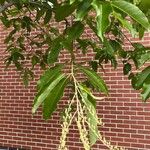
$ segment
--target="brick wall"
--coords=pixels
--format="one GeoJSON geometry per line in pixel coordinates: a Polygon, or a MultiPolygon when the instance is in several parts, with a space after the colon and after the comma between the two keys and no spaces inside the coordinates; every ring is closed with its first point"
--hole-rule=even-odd
{"type": "MultiPolygon", "coordinates": [[[[59,143],[59,137],[61,133],[60,119],[59,116],[60,111],[63,107],[67,99],[68,91],[64,96],[63,101],[60,102],[58,109],[54,114],[50,120],[46,122],[42,119],[41,114],[41,110],[33,117],[31,113],[32,104],[35,92],[35,81],[31,82],[28,88],[24,88],[18,73],[16,72],[14,66],[10,67],[6,72],[5,70],[5,66],[3,62],[3,59],[5,55],[5,46],[2,42],[7,34],[2,27],[0,27],[0,147],[7,147],[18,148],[28,150],[56,150],[59,143]]],[[[137,92],[131,88],[130,82],[128,81],[127,77],[124,77],[122,73],[122,68],[121,63],[115,71],[108,65],[105,66],[105,74],[103,74],[104,78],[109,86],[110,91],[110,95],[102,101],[97,101],[97,110],[99,117],[103,117],[104,127],[100,129],[105,137],[109,140],[115,145],[122,146],[129,150],[150,150],[150,103],[142,103],[137,92]]],[[[83,150],[82,145],[79,140],[76,126],[72,126],[70,130],[70,134],[68,136],[68,142],[69,150],[83,150]]],[[[144,45],[150,46],[150,33],[147,33],[142,41],[144,45]]],[[[99,142],[98,142],[93,148],[93,150],[103,150],[108,149],[99,142]]],[[[36,81],[41,72],[38,68],[35,70],[36,74],[36,81]]],[[[84,58],[87,59],[92,58],[91,52],[84,58]]],[[[66,54],[63,58],[64,60],[68,59],[66,54]]],[[[138,39],[132,39],[130,39],[134,41],[138,41],[138,39]]],[[[80,60],[82,59],[79,54],[78,59],[80,60]]],[[[128,42],[125,47],[129,48],[128,42]]],[[[89,30],[87,34],[90,34],[89,30]]]]}

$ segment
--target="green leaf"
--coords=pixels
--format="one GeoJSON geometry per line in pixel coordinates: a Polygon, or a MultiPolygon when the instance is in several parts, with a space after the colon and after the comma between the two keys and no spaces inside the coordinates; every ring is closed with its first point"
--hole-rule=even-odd
{"type": "Polygon", "coordinates": [[[97,49],[97,53],[96,54],[95,59],[99,59],[99,64],[102,65],[100,64],[104,61],[105,63],[109,63],[107,62],[111,61],[111,65],[116,69],[117,65],[118,65],[117,63],[116,56],[117,52],[121,47],[117,42],[113,40],[109,40],[109,41],[105,38],[104,37],[104,41],[103,45],[104,43],[103,47],[104,45],[103,49],[97,49]]]}
{"type": "Polygon", "coordinates": [[[34,74],[33,73],[30,69],[26,68],[21,72],[22,76],[23,82],[26,88],[29,84],[29,80],[34,78],[34,74]]]}
{"type": "Polygon", "coordinates": [[[82,21],[80,20],[84,20],[83,19],[88,13],[89,12],[92,0],[85,0],[87,1],[82,1],[78,7],[78,8],[76,12],[76,19],[82,21]]]}
{"type": "Polygon", "coordinates": [[[77,0],[70,0],[70,4],[72,4],[77,0]]]}
{"type": "Polygon", "coordinates": [[[82,50],[82,53],[85,55],[88,48],[86,48],[90,45],[90,41],[87,39],[77,39],[78,45],[79,43],[79,48],[83,49],[82,50]]]}
{"type": "Polygon", "coordinates": [[[5,67],[6,70],[11,64],[12,62],[12,56],[9,56],[5,61],[6,66],[5,67]]]}
{"type": "Polygon", "coordinates": [[[134,48],[135,47],[134,51],[129,52],[130,58],[131,59],[133,60],[136,67],[138,69],[142,66],[148,61],[150,60],[150,48],[149,47],[145,47],[141,44],[137,43],[133,43],[134,48]]]}
{"type": "Polygon", "coordinates": [[[32,109],[32,113],[35,114],[35,113],[39,107],[45,100],[46,99],[47,99],[51,91],[58,85],[61,80],[65,78],[65,75],[64,74],[60,74],[59,76],[48,85],[49,86],[45,88],[41,93],[36,96],[38,97],[35,97],[34,104],[32,109]]]}
{"type": "Polygon", "coordinates": [[[39,21],[42,16],[44,15],[45,11],[45,9],[38,9],[37,12],[36,17],[36,21],[39,21]]]}
{"type": "Polygon", "coordinates": [[[72,26],[73,27],[68,28],[67,33],[69,41],[70,40],[74,40],[80,37],[84,30],[84,25],[79,21],[75,22],[72,26]]]}
{"type": "Polygon", "coordinates": [[[141,0],[139,6],[139,7],[143,12],[147,12],[149,10],[150,6],[150,1],[148,0],[141,0]]]}
{"type": "Polygon", "coordinates": [[[11,41],[13,41],[13,37],[16,32],[17,32],[15,28],[14,30],[12,30],[6,38],[5,37],[4,43],[7,44],[11,41]]]}
{"type": "Polygon", "coordinates": [[[49,8],[46,12],[44,19],[44,24],[50,23],[49,22],[52,16],[52,12],[49,8]]]}
{"type": "Polygon", "coordinates": [[[115,56],[114,58],[110,58],[111,64],[114,68],[115,69],[116,69],[118,64],[116,58],[115,60],[115,56]]]}
{"type": "Polygon", "coordinates": [[[51,68],[45,71],[38,81],[37,84],[38,91],[41,91],[45,86],[46,88],[47,84],[49,84],[61,74],[61,70],[63,66],[62,65],[58,65],[56,66],[51,68]]]}
{"type": "Polygon", "coordinates": [[[123,26],[124,27],[128,30],[129,30],[133,37],[136,35],[136,32],[134,28],[133,28],[131,23],[130,23],[121,16],[121,14],[114,12],[113,15],[120,21],[123,26]]]}
{"type": "Polygon", "coordinates": [[[94,87],[102,92],[105,92],[103,93],[108,94],[108,90],[106,85],[104,81],[100,76],[101,75],[99,75],[94,71],[87,68],[86,67],[78,66],[78,67],[88,78],[91,83],[94,87]]]}
{"type": "Polygon", "coordinates": [[[134,43],[132,44],[135,49],[136,50],[140,50],[138,49],[143,50],[145,48],[141,43],[134,43]]]}
{"type": "Polygon", "coordinates": [[[6,16],[0,16],[0,20],[2,21],[3,25],[5,25],[6,28],[9,28],[11,23],[11,20],[10,22],[6,16]]]}
{"type": "Polygon", "coordinates": [[[26,16],[25,15],[22,19],[22,20],[21,24],[22,22],[21,26],[23,29],[27,28],[25,29],[29,32],[31,32],[32,24],[33,26],[32,19],[30,17],[26,16]]]}
{"type": "Polygon", "coordinates": [[[133,79],[132,77],[132,86],[136,89],[138,90],[142,88],[145,81],[146,81],[150,74],[150,66],[148,66],[148,67],[144,69],[141,73],[137,73],[134,77],[133,79]]]}
{"type": "Polygon", "coordinates": [[[92,68],[95,72],[97,72],[98,66],[98,62],[96,61],[90,61],[90,64],[92,68]]]}
{"type": "Polygon", "coordinates": [[[91,17],[88,17],[88,19],[86,21],[87,24],[98,37],[99,37],[97,34],[97,28],[95,26],[96,22],[95,24],[95,18],[91,17]],[[94,20],[94,21],[93,22],[93,20],[94,20]]]}
{"type": "Polygon", "coordinates": [[[63,78],[54,88],[49,94],[45,100],[44,99],[43,106],[43,115],[44,119],[48,119],[50,118],[52,114],[55,110],[57,106],[58,101],[60,100],[63,95],[65,86],[67,85],[68,81],[68,79],[67,78],[63,78]]]}
{"type": "Polygon", "coordinates": [[[76,41],[78,42],[79,46],[78,48],[82,49],[82,53],[85,55],[87,51],[89,46],[94,50],[92,51],[96,51],[97,47],[96,43],[97,45],[97,43],[93,41],[92,41],[89,39],[77,39],[76,41]]]}
{"type": "Polygon", "coordinates": [[[72,56],[73,52],[73,42],[71,41],[72,39],[67,38],[62,41],[63,48],[68,50],[69,52],[69,54],[70,52],[72,56]]]}
{"type": "Polygon", "coordinates": [[[48,61],[47,59],[49,65],[50,64],[51,64],[56,62],[58,58],[60,51],[62,48],[61,42],[61,38],[60,37],[56,38],[52,43],[52,46],[50,51],[48,55],[48,61]]]}
{"type": "Polygon", "coordinates": [[[139,34],[139,39],[141,40],[143,38],[145,30],[145,27],[144,29],[141,25],[141,28],[140,26],[138,30],[139,34]]]}
{"type": "Polygon", "coordinates": [[[108,55],[111,55],[109,56],[114,57],[114,53],[115,51],[112,45],[112,41],[108,41],[105,37],[104,40],[104,44],[106,48],[108,55]]]}
{"type": "Polygon", "coordinates": [[[67,4],[62,6],[58,5],[57,9],[56,7],[55,17],[56,21],[60,22],[61,21],[65,19],[66,17],[70,16],[70,13],[71,15],[74,11],[76,7],[76,3],[74,3],[70,5],[67,4]]]}
{"type": "Polygon", "coordinates": [[[142,88],[143,90],[141,93],[142,98],[145,102],[150,96],[150,73],[149,75],[145,81],[142,88]]]}
{"type": "Polygon", "coordinates": [[[14,63],[16,68],[17,68],[18,71],[21,71],[23,69],[22,65],[19,61],[16,60],[12,62],[14,63]]]}
{"type": "Polygon", "coordinates": [[[130,79],[132,79],[131,82],[132,80],[132,85],[134,89],[138,90],[142,89],[141,95],[143,100],[146,101],[149,97],[150,99],[150,66],[149,66],[142,71],[143,72],[138,73],[134,76],[130,79]]]}
{"type": "Polygon", "coordinates": [[[33,67],[38,63],[40,62],[39,57],[35,55],[34,54],[31,60],[32,66],[33,67]]]}
{"type": "Polygon", "coordinates": [[[130,72],[132,67],[131,64],[128,63],[124,65],[123,70],[124,75],[130,74],[128,73],[130,72]]]}
{"type": "Polygon", "coordinates": [[[22,77],[24,85],[26,86],[24,87],[27,87],[29,83],[29,77],[28,72],[25,68],[25,70],[22,77]]]}
{"type": "Polygon", "coordinates": [[[95,10],[97,15],[96,19],[97,25],[97,34],[101,39],[103,42],[104,38],[103,40],[104,34],[105,32],[110,23],[109,20],[109,16],[112,11],[111,7],[109,3],[103,3],[97,0],[94,0],[92,4],[95,10]]]}
{"type": "Polygon", "coordinates": [[[146,62],[150,60],[150,52],[145,52],[145,54],[142,54],[140,58],[139,60],[138,58],[138,67],[142,67],[145,63],[146,62]]]}
{"type": "Polygon", "coordinates": [[[119,1],[121,0],[115,0],[111,2],[111,5],[116,8],[117,8],[122,11],[129,15],[131,17],[140,24],[146,29],[149,29],[150,27],[149,21],[148,20],[144,13],[136,6],[130,3],[123,0],[119,1]]]}

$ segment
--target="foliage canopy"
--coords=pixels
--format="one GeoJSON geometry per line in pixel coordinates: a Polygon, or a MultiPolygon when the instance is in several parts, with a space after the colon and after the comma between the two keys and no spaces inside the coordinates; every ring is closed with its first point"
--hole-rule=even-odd
{"type": "Polygon", "coordinates": [[[142,71],[138,73],[134,73],[132,61],[137,69],[140,69],[144,64],[150,60],[150,48],[146,47],[139,43],[132,43],[124,33],[122,29],[126,30],[132,34],[132,36],[139,36],[140,40],[143,36],[145,31],[150,29],[150,25],[149,21],[150,15],[150,0],[66,0],[62,1],[50,0],[0,0],[0,19],[4,26],[10,31],[5,41],[9,55],[5,61],[7,67],[13,63],[21,74],[25,85],[28,85],[29,79],[34,77],[34,67],[37,65],[46,70],[37,83],[37,89],[38,91],[34,101],[32,112],[34,114],[42,104],[44,119],[49,119],[52,114],[55,110],[59,101],[63,95],[65,88],[69,86],[74,94],[70,99],[68,106],[65,109],[63,114],[62,135],[59,149],[63,150],[67,149],[66,144],[66,138],[71,122],[75,121],[79,130],[81,140],[85,149],[90,150],[92,145],[99,139],[110,149],[120,149],[110,145],[101,135],[98,131],[98,125],[102,125],[102,121],[98,119],[96,112],[96,99],[102,99],[95,96],[92,92],[94,89],[108,95],[108,88],[101,76],[97,74],[98,67],[103,68],[103,64],[111,62],[112,67],[116,68],[118,63],[118,57],[122,60],[123,66],[123,73],[128,76],[132,83],[133,88],[138,90],[142,89],[141,95],[144,102],[150,97],[150,66],[147,67],[142,71]],[[79,48],[83,54],[87,53],[89,48],[92,49],[95,55],[94,59],[89,62],[89,67],[85,67],[85,64],[80,64],[76,63],[76,52],[79,48]],[[56,63],[60,54],[65,50],[70,54],[70,62],[65,62],[71,66],[70,73],[64,73],[63,71],[64,65],[56,63]],[[91,37],[83,38],[84,31],[86,30],[86,27],[90,28],[97,40],[93,40],[91,37]],[[123,48],[124,44],[124,39],[128,40],[133,48],[128,51],[123,48]],[[84,82],[78,81],[77,76],[79,72],[84,74],[86,78],[84,82]],[[59,30],[59,26],[52,26],[52,22],[59,23],[63,23],[64,27],[63,29],[59,30]],[[32,68],[26,67],[26,62],[31,64],[32,68]],[[89,130],[86,129],[88,125],[89,130]]]}

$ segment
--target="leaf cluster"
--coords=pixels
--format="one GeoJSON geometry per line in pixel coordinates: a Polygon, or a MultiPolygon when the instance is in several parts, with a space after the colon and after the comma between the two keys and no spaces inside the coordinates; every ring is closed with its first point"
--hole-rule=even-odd
{"type": "MultiPolygon", "coordinates": [[[[111,149],[118,149],[110,146],[98,133],[98,118],[96,114],[96,99],[101,99],[94,96],[92,92],[93,89],[108,95],[108,89],[103,79],[97,72],[99,67],[104,70],[103,64],[111,63],[112,67],[117,68],[119,57],[123,64],[123,73],[128,76],[132,83],[133,88],[137,90],[142,89],[142,97],[145,102],[150,96],[150,68],[149,66],[139,73],[134,73],[133,64],[135,65],[136,69],[140,69],[144,64],[150,60],[150,51],[149,47],[145,47],[141,44],[130,41],[124,32],[124,30],[128,31],[133,36],[137,36],[141,39],[144,35],[144,32],[150,29],[149,17],[150,13],[149,9],[150,4],[148,0],[135,1],[129,0],[66,0],[62,1],[52,0],[0,0],[0,20],[6,29],[10,31],[5,40],[5,44],[7,44],[7,50],[8,55],[5,61],[7,68],[12,64],[14,64],[21,74],[25,85],[28,85],[29,80],[34,77],[34,69],[37,64],[45,71],[37,83],[37,93],[33,105],[32,113],[35,114],[41,105],[44,119],[49,119],[54,111],[56,110],[58,102],[62,97],[65,89],[71,86],[74,93],[69,105],[65,110],[64,122],[63,127],[64,127],[62,141],[66,138],[67,130],[71,122],[67,122],[71,118],[77,118],[76,121],[80,134],[80,138],[82,141],[85,149],[90,150],[91,146],[99,139],[111,149]],[[64,66],[69,64],[71,67],[70,73],[63,73],[63,65],[56,65],[60,54],[63,54],[65,49],[70,55],[70,61],[65,62],[64,66]],[[81,65],[76,62],[76,55],[79,49],[83,55],[87,55],[89,48],[94,53],[94,59],[81,65]],[[82,82],[77,80],[76,76],[78,72],[85,75],[85,80],[82,82]],[[131,45],[131,50],[126,50],[124,47],[124,40],[127,40],[131,45]],[[76,109],[73,116],[70,108],[76,107],[76,109]],[[88,34],[87,29],[91,31],[95,38],[88,34]],[[87,68],[83,66],[89,62],[89,67],[87,68]],[[60,28],[61,23],[65,26],[60,28]],[[27,67],[30,62],[31,68],[27,67]],[[86,126],[89,128],[87,133],[86,126]],[[85,112],[86,117],[83,116],[85,112]]],[[[61,145],[64,150],[66,145],[61,145]]]]}

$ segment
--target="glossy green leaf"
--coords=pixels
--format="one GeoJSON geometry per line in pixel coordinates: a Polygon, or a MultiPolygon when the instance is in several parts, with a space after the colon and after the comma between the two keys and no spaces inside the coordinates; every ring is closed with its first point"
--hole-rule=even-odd
{"type": "Polygon", "coordinates": [[[121,1],[119,0],[115,0],[111,2],[111,5],[116,8],[117,8],[127,14],[136,21],[140,24],[146,29],[149,29],[150,27],[149,21],[148,20],[144,13],[136,6],[126,1],[122,0],[121,1]]]}
{"type": "Polygon", "coordinates": [[[81,20],[87,15],[89,10],[90,10],[90,8],[92,0],[85,0],[83,1],[82,1],[78,7],[77,11],[76,12],[76,16],[77,20],[81,20]]]}
{"type": "Polygon", "coordinates": [[[108,90],[106,85],[104,81],[101,77],[101,76],[96,73],[96,72],[85,67],[79,66],[78,67],[88,78],[88,79],[93,86],[98,90],[101,90],[99,91],[106,93],[104,94],[108,94],[108,90]]]}
{"type": "Polygon", "coordinates": [[[96,16],[97,16],[96,20],[97,24],[97,34],[101,39],[103,42],[104,38],[103,40],[104,34],[105,32],[110,23],[109,20],[109,16],[112,11],[111,7],[109,3],[102,3],[102,2],[98,0],[94,0],[92,4],[96,12],[96,16]]]}
{"type": "Polygon", "coordinates": [[[32,108],[32,113],[34,114],[37,110],[39,107],[44,101],[48,96],[51,91],[56,87],[63,78],[65,78],[65,75],[64,74],[60,74],[59,76],[48,85],[48,87],[47,87],[42,91],[40,95],[37,95],[37,97],[35,97],[34,104],[32,108]]]}
{"type": "Polygon", "coordinates": [[[48,119],[50,118],[52,114],[55,110],[57,106],[57,104],[63,95],[65,86],[67,85],[68,81],[68,79],[67,78],[63,78],[54,88],[48,95],[46,99],[44,100],[43,105],[43,117],[44,119],[48,119]]]}
{"type": "Polygon", "coordinates": [[[37,85],[38,91],[40,91],[45,87],[46,87],[47,84],[49,84],[54,80],[61,74],[61,70],[63,66],[62,65],[58,65],[56,66],[51,68],[45,71],[38,81],[37,80],[37,85]]]}

